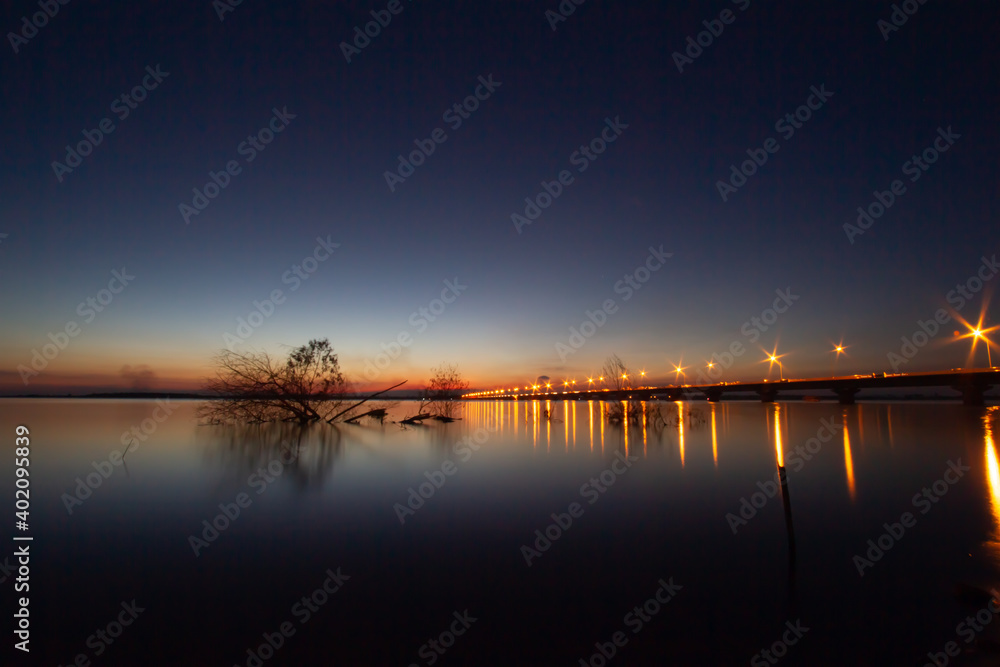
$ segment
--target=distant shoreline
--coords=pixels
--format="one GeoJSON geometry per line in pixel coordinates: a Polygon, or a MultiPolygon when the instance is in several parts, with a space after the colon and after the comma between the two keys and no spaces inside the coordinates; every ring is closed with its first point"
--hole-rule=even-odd
{"type": "MultiPolygon", "coordinates": [[[[185,392],[101,392],[97,393],[76,395],[68,394],[29,394],[0,396],[0,400],[7,399],[73,399],[80,400],[91,399],[114,400],[193,400],[202,401],[223,400],[233,397],[217,396],[185,392]]],[[[924,401],[961,402],[961,395],[951,396],[936,394],[912,394],[898,396],[881,394],[867,396],[857,395],[856,402],[919,402],[924,401]]],[[[781,395],[776,402],[838,402],[837,396],[816,396],[812,394],[803,395],[781,395]]],[[[749,394],[745,395],[728,394],[719,402],[760,402],[759,396],[749,394]]],[[[421,396],[408,393],[404,395],[385,396],[379,400],[412,401],[421,400],[421,396]]],[[[518,402],[527,402],[542,400],[559,402],[572,399],[520,397],[518,402]]],[[[341,397],[349,400],[366,398],[369,394],[348,394],[341,397]]],[[[1000,394],[988,394],[984,396],[987,403],[1000,401],[1000,394]]],[[[685,398],[685,402],[695,403],[708,402],[706,397],[685,398]]],[[[491,399],[476,399],[467,401],[471,403],[487,401],[491,399]]],[[[664,399],[654,399],[666,402],[674,402],[664,399]]],[[[589,399],[579,398],[575,400],[584,401],[589,399]]],[[[607,401],[613,399],[590,399],[607,401]]],[[[508,401],[512,399],[493,399],[508,401]]]]}

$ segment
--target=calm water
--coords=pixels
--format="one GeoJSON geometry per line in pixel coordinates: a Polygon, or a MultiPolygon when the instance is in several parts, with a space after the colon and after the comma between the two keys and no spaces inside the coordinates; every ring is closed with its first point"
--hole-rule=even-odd
{"type": "MultiPolygon", "coordinates": [[[[787,665],[922,665],[952,642],[961,654],[948,664],[996,664],[1000,625],[970,588],[1000,587],[1000,471],[989,422],[1000,410],[947,404],[662,404],[666,425],[624,428],[604,424],[601,403],[470,403],[461,422],[413,427],[367,423],[300,430],[286,426],[230,428],[197,424],[194,402],[173,402],[170,414],[117,465],[107,461],[128,430],[163,414],[152,401],[0,400],[0,428],[12,446],[17,423],[31,428],[31,657],[4,646],[5,664],[70,665],[82,654],[95,665],[602,665],[602,648],[617,665],[773,664],[757,653],[766,649],[787,665]],[[774,483],[779,457],[787,471],[788,497],[774,483]],[[980,611],[979,631],[959,623],[980,611]],[[886,552],[866,554],[880,540],[886,552]]],[[[7,624],[14,609],[13,541],[0,553],[7,624]]],[[[0,464],[10,516],[14,513],[12,455],[0,464]]],[[[415,408],[403,402],[394,411],[396,419],[415,408]]]]}

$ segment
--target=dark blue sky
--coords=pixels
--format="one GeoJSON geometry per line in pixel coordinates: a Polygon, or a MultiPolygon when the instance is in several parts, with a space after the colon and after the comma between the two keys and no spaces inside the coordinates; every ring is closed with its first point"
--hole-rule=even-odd
{"type": "MultiPolygon", "coordinates": [[[[585,2],[553,30],[545,14],[559,3],[400,2],[390,22],[348,64],[341,47],[390,3],[268,3],[246,0],[220,19],[211,1],[123,5],[72,0],[26,41],[7,37],[0,58],[3,93],[0,272],[3,281],[0,383],[10,391],[76,386],[128,386],[124,365],[150,370],[154,387],[192,386],[255,308],[279,288],[283,299],[236,349],[280,349],[327,336],[358,382],[423,381],[440,362],[456,362],[477,387],[525,382],[540,374],[584,380],[613,352],[654,378],[673,379],[673,364],[682,359],[690,376],[737,341],[747,347],[721,379],[758,379],[768,372],[760,348],[777,349],[793,378],[832,370],[831,341],[850,346],[837,371],[888,370],[908,338],[997,252],[998,9],[993,2],[925,3],[885,40],[877,21],[891,21],[892,3],[634,2],[585,2]],[[511,219],[565,169],[574,181],[520,234],[511,219]],[[844,228],[898,179],[907,190],[851,244],[844,228]],[[779,148],[724,202],[717,185],[771,137],[779,148]],[[231,160],[240,170],[188,225],[179,209],[231,160]],[[384,175],[439,128],[448,137],[392,191],[384,175]],[[52,166],[105,119],[115,127],[70,174],[52,166]],[[674,56],[725,10],[731,22],[679,73],[674,56]],[[950,126],[952,142],[914,183],[902,169],[950,126]],[[456,129],[443,115],[490,77],[498,85],[456,129]],[[790,137],[774,124],[810,101],[812,87],[832,93],[790,137]],[[270,123],[276,108],[295,116],[252,160],[244,142],[270,123]],[[624,283],[660,245],[671,256],[630,298],[624,283]],[[158,67],[167,74],[124,119],[120,99],[158,67]],[[600,136],[608,118],[628,126],[592,161],[573,154],[600,136]],[[604,324],[575,348],[570,335],[610,298],[616,305],[604,324]],[[786,288],[799,298],[763,332],[753,324],[786,288]],[[86,307],[123,267],[135,277],[97,312],[86,307]],[[31,358],[75,321],[80,329],[52,359],[31,358]],[[340,246],[297,279],[294,267],[318,250],[318,237],[340,246]],[[375,372],[378,354],[402,336],[400,354],[375,372]]],[[[968,364],[969,342],[954,343],[951,321],[899,370],[948,368],[968,364]]],[[[8,2],[0,20],[5,33],[23,31],[22,18],[40,12],[37,2],[8,2]]],[[[992,275],[957,313],[976,322],[993,287],[992,275]]],[[[974,364],[987,364],[981,343],[974,364]]]]}

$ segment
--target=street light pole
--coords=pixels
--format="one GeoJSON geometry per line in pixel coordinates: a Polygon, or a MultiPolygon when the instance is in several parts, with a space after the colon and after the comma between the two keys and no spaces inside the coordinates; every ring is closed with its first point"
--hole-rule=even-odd
{"type": "Polygon", "coordinates": [[[987,348],[988,360],[989,368],[992,369],[992,365],[990,349],[990,342],[988,338],[983,334],[982,330],[977,328],[973,332],[974,338],[982,338],[985,342],[987,348]]]}
{"type": "Polygon", "coordinates": [[[783,370],[782,365],[780,361],[773,353],[770,357],[770,361],[774,363],[776,362],[779,366],[779,377],[783,382],[783,370]]]}

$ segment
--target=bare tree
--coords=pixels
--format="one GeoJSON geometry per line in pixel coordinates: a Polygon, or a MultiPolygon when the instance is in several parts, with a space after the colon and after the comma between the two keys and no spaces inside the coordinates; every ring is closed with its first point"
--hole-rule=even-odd
{"type": "Polygon", "coordinates": [[[443,364],[436,368],[432,369],[433,375],[425,390],[420,412],[422,413],[425,406],[437,415],[447,420],[454,419],[460,408],[460,404],[455,400],[460,398],[462,392],[469,388],[469,382],[464,379],[457,366],[449,364],[443,364]]]}
{"type": "MultiPolygon", "coordinates": [[[[633,388],[631,382],[632,378],[627,366],[617,355],[612,355],[606,359],[602,369],[602,375],[612,391],[621,392],[629,391],[633,388]]],[[[608,407],[606,414],[609,423],[618,424],[629,422],[636,424],[641,423],[645,410],[641,401],[636,400],[617,398],[608,407]]]]}
{"type": "Polygon", "coordinates": [[[212,423],[259,423],[279,421],[305,423],[323,420],[330,421],[346,416],[352,409],[369,399],[347,406],[347,396],[350,386],[340,369],[338,358],[327,339],[315,340],[292,350],[285,360],[278,359],[265,352],[239,352],[224,350],[216,356],[216,377],[206,383],[206,388],[219,398],[206,403],[200,410],[201,417],[212,423]]]}
{"type": "Polygon", "coordinates": [[[631,375],[625,363],[616,355],[612,355],[606,359],[602,370],[602,374],[613,391],[627,391],[632,389],[631,380],[631,375]]]}

